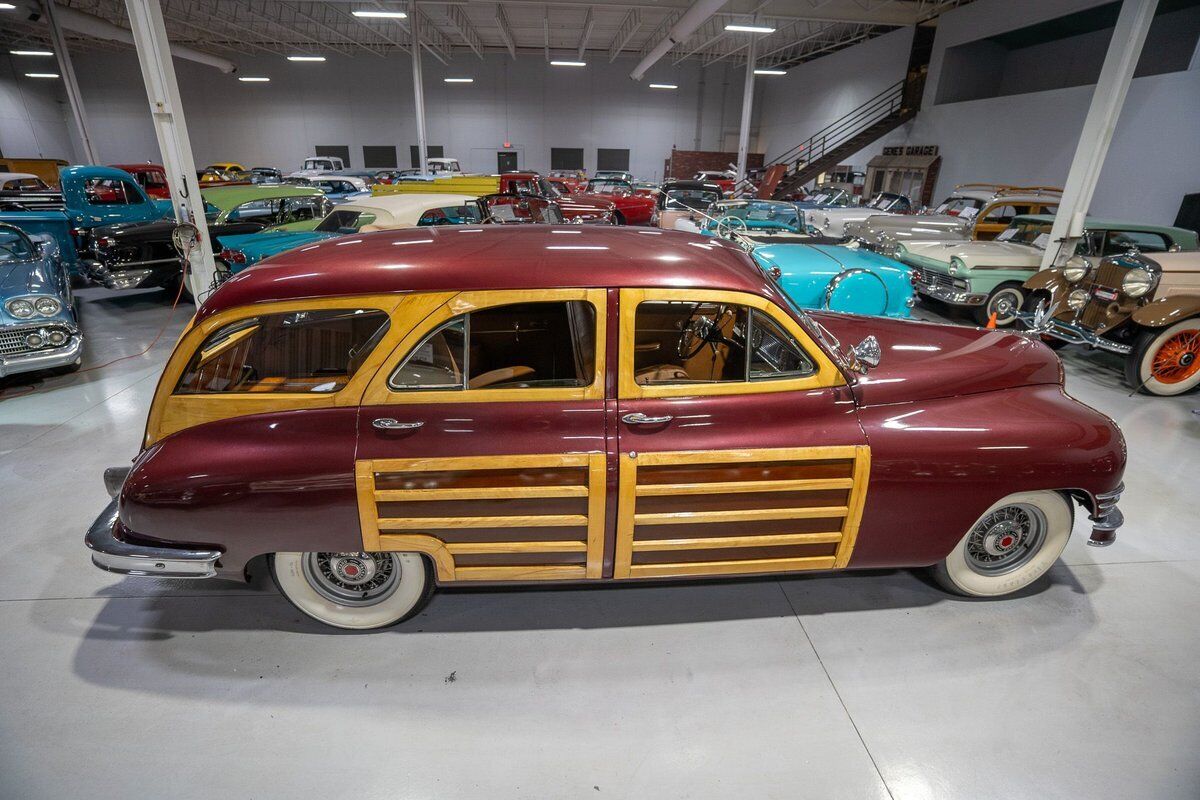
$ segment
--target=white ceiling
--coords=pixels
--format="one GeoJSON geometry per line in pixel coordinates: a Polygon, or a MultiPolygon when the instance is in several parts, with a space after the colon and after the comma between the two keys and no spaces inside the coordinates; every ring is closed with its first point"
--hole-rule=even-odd
{"type": "MultiPolygon", "coordinates": [[[[501,3],[472,0],[420,0],[422,43],[427,53],[443,62],[481,57],[485,52],[507,52],[513,57],[606,59],[643,54],[662,41],[693,0],[659,0],[655,2],[610,2],[606,0],[507,0],[501,3]]],[[[382,56],[407,49],[411,39],[409,20],[361,19],[350,14],[355,9],[410,10],[409,3],[375,0],[161,0],[170,41],[235,61],[239,55],[341,54],[382,56]]],[[[970,0],[729,0],[691,35],[674,45],[664,60],[674,62],[693,59],[705,64],[743,60],[749,34],[724,31],[725,24],[752,22],[777,28],[760,40],[759,66],[792,65],[899,27],[917,23],[970,0]]],[[[0,44],[7,48],[24,45],[47,47],[50,39],[44,21],[29,21],[27,10],[0,12],[0,44]]],[[[61,0],[60,4],[128,28],[123,0],[61,0]]],[[[68,31],[70,47],[129,49],[127,45],[68,31]]]]}

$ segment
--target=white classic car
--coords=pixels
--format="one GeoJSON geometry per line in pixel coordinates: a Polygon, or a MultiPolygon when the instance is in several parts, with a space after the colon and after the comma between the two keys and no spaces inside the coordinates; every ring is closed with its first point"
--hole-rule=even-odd
{"type": "Polygon", "coordinates": [[[806,230],[813,235],[827,237],[839,238],[844,236],[847,223],[864,221],[873,216],[907,215],[913,213],[913,207],[909,198],[903,195],[887,192],[881,192],[864,205],[847,207],[806,209],[804,213],[806,230]]]}

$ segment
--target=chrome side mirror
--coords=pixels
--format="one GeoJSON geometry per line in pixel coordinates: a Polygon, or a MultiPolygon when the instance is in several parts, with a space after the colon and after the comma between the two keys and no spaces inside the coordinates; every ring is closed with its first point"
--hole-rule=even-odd
{"type": "Polygon", "coordinates": [[[875,335],[869,335],[859,343],[851,348],[848,361],[851,369],[862,374],[867,374],[870,369],[878,367],[881,361],[882,353],[880,345],[875,335]]]}

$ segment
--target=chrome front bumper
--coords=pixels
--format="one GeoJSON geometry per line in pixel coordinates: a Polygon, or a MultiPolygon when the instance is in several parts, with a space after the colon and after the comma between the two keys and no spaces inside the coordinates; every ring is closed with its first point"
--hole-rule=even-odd
{"type": "MultiPolygon", "coordinates": [[[[115,531],[118,520],[118,498],[114,497],[85,534],[85,544],[92,553],[92,561],[94,565],[108,572],[131,575],[185,578],[207,578],[216,576],[216,562],[223,553],[217,550],[182,548],[136,544],[117,538],[115,531]]],[[[114,487],[119,491],[119,484],[113,487],[106,472],[106,481],[112,494],[114,487]]]]}
{"type": "Polygon", "coordinates": [[[56,368],[71,365],[81,357],[83,346],[83,335],[75,331],[67,343],[58,347],[32,351],[20,354],[0,356],[0,378],[17,374],[56,368]]]}
{"type": "Polygon", "coordinates": [[[1123,515],[1117,506],[1124,489],[1123,482],[1114,491],[1095,495],[1096,508],[1094,513],[1089,518],[1093,523],[1093,530],[1087,544],[1100,547],[1111,545],[1116,539],[1117,530],[1123,525],[1124,520],[1123,515]]]}
{"type": "Polygon", "coordinates": [[[1020,312],[1017,316],[1018,320],[1023,323],[1029,333],[1046,336],[1072,344],[1080,345],[1121,355],[1128,355],[1132,350],[1132,346],[1113,341],[1098,335],[1092,331],[1072,323],[1051,317],[1039,318],[1036,312],[1020,312]]]}
{"type": "Polygon", "coordinates": [[[963,306],[977,306],[982,305],[987,301],[988,294],[973,293],[968,290],[947,287],[919,281],[913,285],[918,293],[949,304],[963,306]]]}

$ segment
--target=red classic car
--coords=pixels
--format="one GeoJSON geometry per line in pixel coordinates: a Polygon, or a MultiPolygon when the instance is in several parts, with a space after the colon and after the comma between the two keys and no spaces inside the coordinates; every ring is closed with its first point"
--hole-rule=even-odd
{"type": "Polygon", "coordinates": [[[147,162],[139,164],[118,164],[109,166],[129,172],[143,188],[150,197],[158,199],[170,199],[170,192],[164,168],[160,165],[147,162]]]}
{"type": "Polygon", "coordinates": [[[610,201],[616,206],[619,223],[633,225],[657,225],[657,200],[653,194],[637,192],[631,182],[609,178],[594,178],[588,182],[585,195],[591,197],[601,197],[610,201]]]}
{"type": "Polygon", "coordinates": [[[617,208],[610,198],[588,196],[566,192],[546,178],[535,172],[515,172],[502,174],[499,183],[500,193],[538,197],[558,204],[565,220],[572,221],[619,224],[623,222],[616,214],[617,208]]]}
{"type": "Polygon", "coordinates": [[[427,228],[360,234],[281,253],[224,283],[200,308],[168,361],[153,398],[142,450],[131,467],[105,473],[113,500],[85,535],[95,565],[114,572],[148,576],[241,578],[265,561],[284,595],[308,616],[337,627],[361,629],[390,625],[418,611],[436,583],[589,582],[930,565],[948,590],[976,596],[1006,595],[1032,583],[1059,557],[1071,532],[1076,502],[1091,514],[1094,542],[1111,542],[1122,520],[1117,505],[1126,458],[1123,436],[1112,420],[1064,394],[1062,366],[1049,347],[1018,333],[798,310],[741,249],[722,240],[653,229],[534,225],[427,228]]]}

